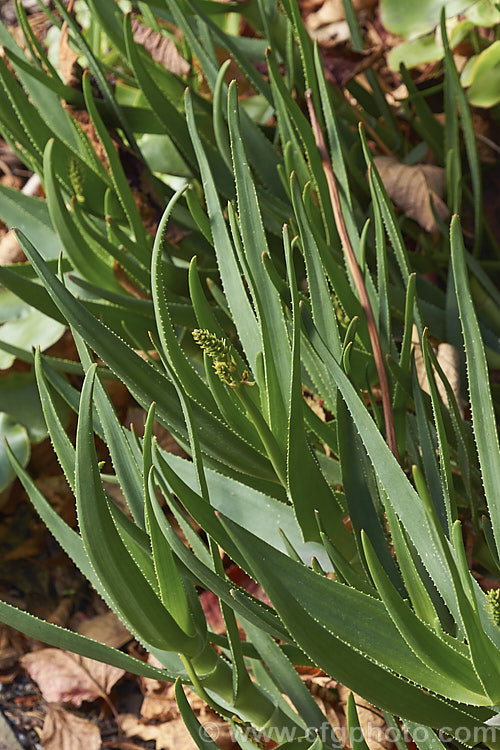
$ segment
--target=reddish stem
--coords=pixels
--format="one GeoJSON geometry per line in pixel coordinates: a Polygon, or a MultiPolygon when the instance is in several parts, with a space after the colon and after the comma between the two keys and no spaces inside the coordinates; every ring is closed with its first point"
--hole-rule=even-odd
{"type": "Polygon", "coordinates": [[[365,314],[376,367],[379,379],[382,399],[387,442],[394,456],[399,461],[393,414],[390,396],[389,384],[379,337],[372,309],[362,274],[357,261],[345,224],[336,180],[321,128],[313,104],[311,92],[307,90],[306,99],[311,123],[317,147],[321,157],[323,169],[328,183],[330,198],[337,228],[350,272],[352,276],[365,314]]]}

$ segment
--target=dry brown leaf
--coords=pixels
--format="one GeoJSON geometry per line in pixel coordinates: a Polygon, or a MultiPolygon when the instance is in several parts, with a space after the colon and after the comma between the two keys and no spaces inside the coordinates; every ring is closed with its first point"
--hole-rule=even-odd
{"type": "Polygon", "coordinates": [[[19,660],[30,676],[39,686],[45,700],[50,703],[71,703],[76,706],[80,706],[83,701],[93,701],[100,697],[108,695],[115,683],[125,674],[124,670],[61,650],[52,648],[46,648],[25,655],[19,660]]]}
{"type": "MultiPolygon", "coordinates": [[[[99,138],[92,122],[89,114],[87,111],[78,109],[64,102],[63,101],[63,106],[69,114],[81,129],[84,134],[89,138],[92,147],[96,155],[106,169],[109,170],[109,165],[107,156],[104,148],[99,138]]],[[[116,147],[114,140],[112,144],[116,147]]]]}
{"type": "Polygon", "coordinates": [[[170,38],[150,28],[136,19],[132,19],[132,26],[133,36],[136,43],[144,47],[150,54],[153,60],[161,64],[168,70],[174,74],[182,76],[187,74],[190,70],[190,65],[179,53],[175,44],[170,38]]]}
{"type": "MultiPolygon", "coordinates": [[[[6,187],[13,188],[17,190],[21,189],[23,183],[23,179],[19,176],[11,173],[5,172],[0,178],[0,184],[6,187]]],[[[4,165],[0,163],[0,168],[3,169],[4,165]]]]}
{"type": "MultiPolygon", "coordinates": [[[[450,344],[444,342],[439,344],[433,349],[439,364],[448,380],[457,402],[460,412],[463,412],[464,404],[460,392],[460,359],[458,350],[450,344]]],[[[429,385],[419,338],[418,330],[414,324],[412,331],[412,346],[414,354],[415,367],[419,384],[422,390],[426,393],[430,395],[429,385]]],[[[440,378],[434,368],[435,382],[440,397],[445,405],[449,408],[448,396],[440,378]]]]}
{"type": "Polygon", "coordinates": [[[89,720],[80,718],[60,707],[49,705],[42,730],[41,740],[44,750],[99,750],[102,746],[99,728],[89,720]]]}
{"type": "Polygon", "coordinates": [[[403,83],[399,83],[394,89],[390,90],[386,90],[386,97],[388,101],[391,106],[396,107],[400,106],[402,100],[408,98],[409,94],[407,86],[403,83]]]}
{"type": "Polygon", "coordinates": [[[331,744],[334,744],[336,739],[344,747],[349,747],[347,723],[345,716],[336,704],[331,703],[330,701],[319,694],[313,694],[314,700],[325,717],[325,721],[330,725],[331,730],[325,728],[321,731],[325,732],[326,729],[325,739],[331,740],[331,744]],[[329,736],[332,730],[334,735],[329,736]]]}
{"type": "Polygon", "coordinates": [[[199,598],[206,619],[212,631],[217,634],[224,634],[226,631],[226,627],[222,614],[218,597],[212,592],[207,590],[202,592],[199,598]]]}
{"type": "Polygon", "coordinates": [[[175,698],[173,685],[148,678],[144,678],[141,682],[143,687],[144,696],[140,711],[140,716],[146,720],[152,720],[165,722],[178,717],[178,713],[175,698]]]}
{"type": "MultiPolygon", "coordinates": [[[[340,20],[317,26],[316,28],[309,28],[309,35],[321,45],[327,45],[332,42],[342,42],[347,43],[350,39],[350,33],[347,21],[343,20],[340,20]]],[[[316,14],[310,14],[305,20],[306,26],[308,25],[307,20],[316,14]]],[[[317,23],[316,19],[312,23],[313,24],[317,23]]]]}
{"type": "MultiPolygon", "coordinates": [[[[318,416],[321,421],[326,422],[327,420],[326,416],[326,412],[323,404],[323,400],[318,397],[303,387],[303,397],[306,402],[311,410],[318,416]]],[[[323,448],[327,456],[331,456],[332,452],[329,446],[325,443],[323,443],[323,448]]]]}
{"type": "MultiPolygon", "coordinates": [[[[380,712],[369,703],[358,695],[353,693],[357,710],[359,720],[359,724],[366,742],[368,746],[369,750],[392,750],[394,746],[391,740],[386,723],[380,712]]],[[[346,702],[351,691],[343,686],[339,685],[338,690],[341,699],[346,702]]]]}
{"type": "MultiPolygon", "coordinates": [[[[144,697],[140,712],[141,717],[148,720],[164,721],[175,718],[179,715],[174,695],[174,687],[172,683],[168,683],[151,678],[141,677],[140,680],[141,687],[144,697]]],[[[162,669],[161,663],[152,654],[148,654],[147,663],[162,669]]]]}
{"type": "Polygon", "coordinates": [[[20,656],[24,651],[24,644],[20,640],[21,636],[18,632],[5,625],[0,625],[0,671],[5,672],[16,664],[20,656]]]}
{"type": "MultiPolygon", "coordinates": [[[[343,4],[342,0],[325,0],[318,10],[308,15],[306,19],[306,25],[309,31],[313,31],[322,26],[344,20],[345,16],[343,4]]],[[[362,11],[371,9],[377,4],[378,0],[353,0],[353,4],[354,10],[358,13],[362,11]]]]}
{"type": "Polygon", "coordinates": [[[73,608],[73,601],[72,597],[62,597],[55,608],[47,618],[47,621],[60,627],[66,627],[68,623],[71,612],[73,608]]]}
{"type": "Polygon", "coordinates": [[[41,534],[35,534],[30,538],[26,539],[17,546],[7,552],[2,556],[4,561],[25,560],[25,559],[34,557],[40,554],[43,548],[44,543],[41,534]]]}
{"type": "Polygon", "coordinates": [[[115,648],[120,648],[132,639],[132,636],[114,613],[110,612],[109,613],[98,615],[82,622],[78,628],[78,632],[83,635],[115,648]]]}
{"type": "Polygon", "coordinates": [[[18,263],[26,262],[26,257],[14,233],[11,229],[0,241],[0,266],[3,266],[18,263]]]}
{"type": "Polygon", "coordinates": [[[139,299],[148,299],[148,295],[144,291],[134,284],[134,283],[128,276],[126,272],[120,264],[115,259],[113,266],[114,275],[119,284],[128,292],[136,298],[139,299]]]}
{"type": "Polygon", "coordinates": [[[171,748],[176,748],[176,750],[196,750],[196,746],[184,724],[181,718],[174,719],[160,724],[156,723],[152,724],[139,719],[134,714],[123,714],[118,716],[118,723],[121,730],[127,737],[135,738],[139,738],[146,741],[154,740],[156,743],[156,750],[171,750],[171,748]]]}
{"type": "MultiPolygon", "coordinates": [[[[76,65],[78,59],[78,55],[71,47],[69,43],[68,26],[65,21],[61,28],[58,45],[58,57],[59,69],[67,86],[72,86],[77,83],[77,79],[75,75],[76,65]]],[[[71,0],[68,6],[68,12],[72,12],[74,0],[71,0]]]]}
{"type": "MultiPolygon", "coordinates": [[[[349,747],[347,725],[345,716],[339,703],[338,685],[337,681],[331,678],[322,671],[315,668],[303,667],[295,667],[310,692],[317,705],[325,716],[325,720],[329,723],[332,728],[337,739],[343,747],[349,747]]],[[[330,739],[334,740],[334,736],[330,739]]]]}
{"type": "MultiPolygon", "coordinates": [[[[153,434],[157,439],[159,446],[168,452],[181,457],[186,458],[187,454],[178,444],[169,432],[155,420],[153,427],[153,434]]],[[[144,433],[145,421],[146,415],[143,409],[133,406],[129,406],[125,420],[125,423],[133,428],[137,435],[142,437],[144,433]]]]}
{"type": "Polygon", "coordinates": [[[43,474],[34,481],[38,488],[49,501],[52,507],[63,519],[67,523],[73,527],[76,526],[77,521],[74,496],[70,488],[62,474],[52,475],[43,474]]]}
{"type": "MultiPolygon", "coordinates": [[[[456,398],[460,410],[464,409],[460,393],[460,360],[459,353],[456,347],[448,343],[442,342],[437,347],[436,356],[439,363],[450,384],[452,390],[456,398]]],[[[437,377],[436,382],[438,391],[442,400],[445,405],[449,406],[446,391],[439,377],[437,377]]]]}
{"type": "MultiPolygon", "coordinates": [[[[308,14],[305,18],[305,24],[311,37],[318,40],[319,43],[326,43],[334,39],[338,41],[345,41],[350,39],[350,34],[347,22],[346,23],[342,0],[326,0],[318,10],[308,14]]],[[[372,9],[376,4],[378,0],[354,0],[353,5],[356,12],[372,9]]]]}
{"type": "Polygon", "coordinates": [[[473,128],[477,141],[478,156],[481,162],[486,163],[495,163],[498,158],[499,146],[494,137],[492,139],[492,120],[487,110],[482,110],[476,109],[472,111],[473,128]]]}
{"type": "Polygon", "coordinates": [[[78,54],[74,52],[69,43],[68,34],[68,28],[66,23],[64,23],[61,29],[58,46],[58,59],[60,72],[66,85],[71,86],[77,81],[75,73],[76,69],[76,65],[78,58],[78,54]]]}
{"type": "MultiPolygon", "coordinates": [[[[51,24],[50,20],[44,12],[40,11],[41,12],[29,13],[28,18],[28,22],[34,34],[39,41],[43,41],[51,24]]],[[[26,50],[26,41],[23,32],[22,27],[18,24],[16,19],[13,19],[13,25],[8,27],[9,32],[14,38],[18,45],[24,50],[26,50]]],[[[4,2],[0,2],[0,6],[7,4],[4,2]]]]}
{"type": "Polygon", "coordinates": [[[303,386],[303,397],[306,402],[312,411],[318,416],[321,421],[326,422],[326,415],[325,410],[323,404],[323,400],[308,390],[303,386]]]}
{"type": "Polygon", "coordinates": [[[410,218],[414,220],[425,230],[429,232],[436,232],[438,228],[431,206],[431,198],[435,213],[440,219],[445,220],[449,215],[448,208],[442,199],[445,182],[445,172],[443,168],[427,164],[422,164],[411,166],[402,164],[392,157],[384,156],[375,156],[375,162],[390,199],[410,218]]]}
{"type": "Polygon", "coordinates": [[[349,41],[341,41],[338,37],[333,41],[324,40],[320,51],[326,78],[342,89],[348,82],[368,69],[371,68],[375,61],[383,55],[383,47],[376,48],[370,51],[359,51],[353,50],[349,41]]]}
{"type": "MultiPolygon", "coordinates": [[[[196,750],[196,746],[180,716],[162,723],[150,723],[140,719],[132,714],[123,714],[118,716],[117,720],[120,728],[127,737],[135,737],[147,741],[152,740],[156,741],[156,750],[196,750]]],[[[217,744],[220,750],[231,750],[238,747],[232,738],[229,726],[223,722],[214,713],[209,716],[199,719],[205,724],[207,732],[217,744]]]]}
{"type": "MultiPolygon", "coordinates": [[[[180,717],[175,698],[175,688],[174,684],[161,681],[151,678],[141,677],[140,680],[144,697],[140,712],[141,718],[151,721],[152,720],[166,722],[180,717]]],[[[205,710],[205,703],[198,695],[191,691],[187,690],[187,692],[191,706],[198,714],[205,710]]],[[[162,668],[161,663],[151,654],[148,655],[147,663],[158,668],[162,668]]]]}
{"type": "MultiPolygon", "coordinates": [[[[189,750],[195,746],[183,724],[175,699],[175,686],[171,683],[162,682],[149,678],[140,678],[144,698],[139,717],[126,714],[119,717],[118,721],[121,729],[129,737],[139,737],[144,740],[156,740],[157,750],[164,748],[179,747],[183,750],[189,750]]],[[[220,748],[227,750],[236,747],[231,738],[228,724],[210,710],[202,699],[195,693],[188,689],[184,688],[188,700],[200,723],[207,724],[207,729],[220,748]]],[[[147,662],[154,666],[163,666],[150,654],[147,662]]]]}

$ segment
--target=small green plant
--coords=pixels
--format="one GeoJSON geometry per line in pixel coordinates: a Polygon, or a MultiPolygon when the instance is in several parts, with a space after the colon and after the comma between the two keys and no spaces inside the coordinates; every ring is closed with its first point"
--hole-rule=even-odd
{"type": "MultiPolygon", "coordinates": [[[[320,54],[306,35],[295,3],[247,3],[242,10],[267,46],[267,78],[250,63],[263,47],[227,34],[211,15],[223,11],[212,2],[139,6],[143,21],[175,23],[183,34],[183,53],[195,56],[214,95],[210,102],[200,95],[194,75],[184,95],[184,83],[155,64],[133,39],[131,20],[115,2],[89,3],[98,33],[81,31],[59,0],[55,3],[103,96],[96,98],[89,73],[83,76],[82,91],[70,90],[50,73],[42,52],[31,39],[35,67],[4,41],[10,63],[31,95],[26,98],[9,67],[0,61],[0,74],[8,86],[1,122],[12,143],[44,178],[51,226],[65,248],[59,263],[39,252],[33,234],[17,232],[30,266],[0,270],[1,282],[72,329],[85,379],[80,393],[63,377],[69,363],[20,352],[34,366],[47,428],[77,506],[79,532],[73,531],[54,511],[12,453],[10,459],[33,504],[57,540],[127,628],[164,667],[160,669],[0,603],[1,620],[41,640],[157,679],[176,680],[179,706],[198,747],[208,748],[179,684],[189,684],[232,725],[243,748],[246,724],[280,743],[288,729],[296,746],[338,748],[340,743],[293,667],[314,664],[385,711],[388,722],[403,720],[425,750],[440,748],[442,739],[499,747],[494,723],[500,703],[500,631],[496,623],[497,597],[483,593],[468,569],[459,516],[470,519],[479,535],[474,553],[494,576],[500,571],[500,451],[486,357],[498,356],[498,293],[484,269],[496,250],[483,216],[479,167],[467,103],[447,46],[444,97],[447,116],[444,130],[417,95],[405,105],[446,167],[452,222],[436,238],[446,292],[423,278],[434,257],[431,244],[413,224],[395,214],[374,161],[366,131],[390,142],[401,159],[405,151],[374,77],[369,96],[351,86],[361,105],[352,108],[327,82],[320,54]],[[146,231],[123,166],[105,124],[113,124],[136,155],[164,210],[154,236],[146,231]],[[141,155],[141,131],[159,130],[186,165],[188,185],[174,191],[141,155]],[[60,107],[57,135],[41,124],[40,84],[74,106],[86,106],[108,163],[99,162],[77,123],[60,107]],[[274,113],[273,125],[260,125],[216,61],[215,42],[230,52],[260,98],[274,113]],[[473,422],[463,419],[460,402],[431,345],[431,335],[463,351],[473,422]],[[143,438],[121,426],[102,381],[118,377],[149,413],[143,438]],[[227,579],[220,550],[262,586],[273,606],[267,606],[227,579]],[[220,600],[226,631],[221,637],[209,629],[197,596],[200,588],[212,591],[220,600]],[[153,438],[153,419],[165,426],[192,456],[190,461],[163,452],[153,438]],[[457,211],[471,206],[477,234],[487,238],[466,251],[457,211]],[[78,415],[76,446],[70,442],[56,402],[60,396],[78,415]],[[95,455],[94,435],[106,443],[115,473],[104,477],[95,455]],[[120,484],[130,512],[121,511],[104,492],[103,477],[120,484]],[[487,316],[476,314],[469,278],[491,297],[487,316]],[[422,391],[411,345],[416,330],[428,387],[422,391]],[[463,191],[460,126],[464,134],[472,188],[463,191]],[[141,94],[139,106],[124,105],[115,98],[122,86],[141,94]],[[303,399],[304,386],[324,405],[324,421],[303,399]],[[423,258],[412,255],[404,242],[410,235],[423,243],[423,258]],[[174,244],[168,231],[174,222],[190,234],[174,244]],[[111,66],[121,84],[113,91],[106,76],[111,66]],[[122,274],[143,294],[128,292],[122,274]],[[170,519],[174,517],[189,546],[176,533],[170,519]],[[206,542],[194,531],[193,521],[205,531],[206,542]],[[28,117],[39,118],[28,132],[28,117]]],[[[353,730],[358,720],[351,700],[347,717],[353,730]]],[[[353,37],[359,32],[350,13],[353,37]]]]}
{"type": "Polygon", "coordinates": [[[445,47],[441,38],[440,15],[444,7],[447,14],[447,32],[451,49],[460,49],[466,53],[467,61],[460,75],[461,84],[466,90],[468,100],[472,106],[491,108],[500,103],[500,47],[496,34],[500,23],[500,10],[494,0],[478,0],[474,2],[429,2],[422,6],[414,6],[403,13],[398,3],[393,0],[381,0],[381,15],[386,28],[405,39],[388,54],[389,64],[397,71],[402,64],[407,69],[444,59],[445,47]],[[490,30],[494,33],[488,36],[490,30]]]}

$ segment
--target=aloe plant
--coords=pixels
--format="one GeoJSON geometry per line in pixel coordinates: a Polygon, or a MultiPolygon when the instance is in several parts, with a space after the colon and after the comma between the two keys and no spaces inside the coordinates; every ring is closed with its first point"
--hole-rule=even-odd
{"type": "MultiPolygon", "coordinates": [[[[96,99],[88,73],[80,91],[68,91],[55,76],[27,62],[8,43],[6,55],[31,96],[27,100],[8,67],[0,63],[7,99],[2,122],[11,142],[44,178],[50,223],[66,251],[58,262],[43,255],[33,234],[17,232],[30,266],[0,270],[0,281],[72,330],[81,364],[16,352],[33,363],[47,428],[78,508],[78,534],[55,513],[11,451],[11,462],[41,518],[92,585],[164,669],[160,669],[0,603],[1,620],[39,639],[159,680],[179,680],[176,697],[198,747],[208,746],[189,710],[179,683],[191,685],[216,711],[230,720],[243,747],[246,723],[280,743],[285,736],[315,748],[339,746],[293,666],[314,664],[405,724],[413,735],[426,726],[422,748],[438,747],[447,736],[469,744],[498,745],[494,724],[500,699],[498,601],[482,592],[468,569],[459,516],[469,516],[479,532],[476,554],[493,574],[499,573],[499,447],[486,358],[498,351],[498,316],[479,317],[474,308],[469,275],[489,293],[496,312],[499,300],[478,256],[466,251],[457,215],[439,241],[452,260],[446,294],[416,274],[397,218],[376,168],[365,133],[346,126],[354,117],[326,81],[320,53],[306,36],[295,3],[245,5],[245,14],[270,44],[267,81],[250,63],[245,45],[213,22],[213,3],[152,6],[156,17],[177,24],[215,96],[210,104],[199,94],[195,80],[182,98],[179,78],[158,69],[134,41],[130,20],[115,3],[90,4],[95,22],[113,43],[115,72],[143,96],[141,107],[123,107],[108,83],[99,35],[83,34],[58,0],[57,4],[104,97],[96,99]],[[121,162],[104,123],[115,123],[142,165],[160,205],[166,205],[154,237],[146,232],[121,162]],[[44,105],[39,96],[44,81],[59,99],[86,106],[107,158],[107,170],[94,156],[84,135],[61,107],[57,133],[27,122],[44,105]],[[142,157],[138,132],[154,124],[187,164],[187,183],[174,193],[142,157]],[[233,81],[227,88],[212,49],[215,42],[229,51],[277,119],[271,132],[251,119],[233,81]],[[464,349],[473,423],[464,420],[456,396],[431,346],[430,334],[464,349]],[[121,426],[103,383],[118,377],[149,415],[143,438],[121,426]],[[262,586],[273,606],[267,606],[227,579],[219,549],[262,586]],[[207,625],[196,591],[201,586],[219,597],[227,633],[217,636],[207,625]],[[151,435],[156,418],[192,456],[190,461],[163,452],[151,435]],[[75,447],[69,440],[56,399],[62,398],[79,416],[75,447]],[[429,388],[422,392],[412,354],[412,327],[417,330],[429,388]],[[120,484],[130,512],[126,515],[106,496],[102,479],[120,484]],[[106,441],[114,475],[103,475],[94,447],[94,433],[106,441]],[[81,393],[64,378],[64,371],[77,368],[85,375],[81,393]],[[191,234],[175,247],[167,232],[173,221],[191,234]],[[304,385],[324,407],[324,420],[303,400],[304,385]],[[145,297],[132,296],[123,285],[124,274],[145,297]],[[206,543],[193,531],[192,520],[206,532],[206,543]],[[173,530],[174,517],[189,546],[173,530]]],[[[447,56],[445,140],[435,121],[428,131],[446,158],[452,210],[463,206],[455,178],[461,168],[458,118],[451,102],[459,85],[452,58],[447,56]]],[[[476,227],[483,226],[478,166],[466,102],[459,103],[472,177],[476,227]]],[[[370,132],[391,137],[380,117],[366,115],[370,132]]],[[[431,115],[416,97],[422,130],[431,115]]],[[[376,78],[370,107],[377,107],[376,78]]],[[[349,724],[358,723],[351,704],[349,724]]]]}

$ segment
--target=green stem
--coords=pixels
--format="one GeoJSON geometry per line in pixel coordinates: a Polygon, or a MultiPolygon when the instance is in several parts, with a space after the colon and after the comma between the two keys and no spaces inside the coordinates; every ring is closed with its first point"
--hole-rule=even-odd
{"type": "Polygon", "coordinates": [[[293,718],[284,713],[255,682],[249,680],[237,703],[233,703],[233,683],[231,666],[216,654],[211,645],[207,644],[206,648],[198,657],[190,659],[183,655],[180,656],[194,688],[200,695],[217,713],[230,718],[235,714],[244,721],[249,722],[260,731],[265,733],[272,739],[275,734],[279,740],[280,732],[284,727],[296,728],[300,726],[293,718]],[[217,697],[225,704],[225,708],[217,704],[217,697]]]}
{"type": "Polygon", "coordinates": [[[246,392],[246,388],[251,386],[241,383],[237,383],[231,386],[245,408],[256,429],[263,444],[274,469],[280,481],[285,488],[287,487],[286,470],[286,464],[285,459],[273,434],[263,416],[255,404],[246,392]]]}

